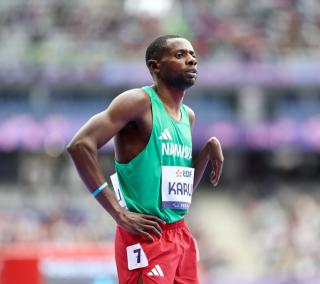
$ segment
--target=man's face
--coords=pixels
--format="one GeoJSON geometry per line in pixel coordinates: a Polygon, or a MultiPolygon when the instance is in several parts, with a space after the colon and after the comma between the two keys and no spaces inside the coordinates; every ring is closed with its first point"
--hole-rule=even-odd
{"type": "Polygon", "coordinates": [[[159,79],[163,81],[170,86],[183,90],[184,90],[190,87],[195,83],[197,76],[197,62],[194,50],[190,42],[183,38],[175,38],[167,40],[167,48],[163,51],[161,59],[159,60],[160,66],[160,70],[158,76],[159,79]]]}

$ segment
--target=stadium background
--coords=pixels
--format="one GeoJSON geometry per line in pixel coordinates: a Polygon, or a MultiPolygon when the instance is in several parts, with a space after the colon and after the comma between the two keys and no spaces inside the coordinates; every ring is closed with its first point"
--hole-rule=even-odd
{"type": "MultiPolygon", "coordinates": [[[[161,34],[179,34],[191,40],[198,54],[199,66],[199,78],[196,86],[189,90],[186,101],[197,113],[194,134],[194,151],[198,150],[208,137],[215,135],[221,140],[225,155],[224,171],[218,189],[212,190],[206,176],[194,196],[192,208],[187,220],[197,239],[200,251],[201,283],[232,284],[320,283],[320,196],[319,192],[320,146],[320,2],[316,0],[197,0],[174,1],[122,0],[64,0],[1,0],[0,7],[0,266],[2,284],[67,284],[79,283],[102,284],[116,283],[112,244],[115,228],[114,222],[86,191],[65,151],[65,146],[75,132],[90,116],[106,107],[114,96],[129,88],[150,84],[151,79],[144,64],[144,50],[151,40],[161,34]]],[[[112,142],[101,151],[101,159],[107,176],[113,173],[112,142]]]]}

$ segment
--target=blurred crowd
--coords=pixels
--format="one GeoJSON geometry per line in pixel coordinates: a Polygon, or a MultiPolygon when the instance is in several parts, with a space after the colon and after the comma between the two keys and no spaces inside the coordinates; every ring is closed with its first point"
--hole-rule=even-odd
{"type": "Polygon", "coordinates": [[[19,243],[33,244],[46,243],[53,243],[60,244],[101,242],[106,241],[112,241],[113,231],[114,227],[109,219],[108,215],[104,215],[102,211],[98,211],[93,208],[88,209],[85,205],[81,206],[74,206],[69,204],[61,205],[61,197],[56,196],[53,200],[50,205],[44,201],[39,202],[33,201],[32,204],[21,206],[21,204],[10,206],[9,210],[2,204],[0,212],[0,237],[1,245],[19,243]]]}
{"type": "Polygon", "coordinates": [[[320,253],[319,241],[320,237],[320,197],[319,192],[315,191],[314,193],[296,192],[288,186],[269,198],[261,200],[253,200],[244,207],[245,213],[252,229],[253,237],[259,243],[258,256],[262,258],[271,275],[289,275],[294,279],[319,277],[320,253]]]}
{"type": "Polygon", "coordinates": [[[155,14],[156,8],[147,10],[147,1],[137,0],[135,5],[128,5],[133,1],[125,0],[118,1],[112,0],[104,1],[100,0],[84,1],[50,0],[46,1],[34,0],[25,1],[17,0],[5,0],[0,3],[0,63],[10,65],[75,65],[96,68],[107,60],[134,60],[143,58],[146,45],[155,37],[164,33],[182,34],[192,41],[201,59],[212,61],[277,61],[278,59],[301,60],[320,57],[320,2],[316,0],[266,0],[262,1],[246,0],[215,0],[161,1],[167,5],[161,14],[155,14]]]}
{"type": "MultiPolygon", "coordinates": [[[[242,275],[252,279],[258,276],[271,280],[271,283],[305,283],[299,281],[317,279],[314,283],[318,283],[320,275],[319,269],[320,261],[320,250],[319,246],[320,232],[320,196],[316,185],[311,186],[306,184],[292,185],[281,185],[280,190],[271,195],[260,198],[247,197],[243,198],[236,194],[227,197],[240,215],[241,223],[235,225],[241,228],[233,238],[236,245],[224,246],[219,243],[216,232],[211,239],[205,238],[200,239],[203,264],[209,274],[219,278],[227,278],[238,270],[235,265],[237,258],[248,265],[238,269],[243,271],[242,275]],[[301,187],[307,188],[309,192],[302,192],[301,187]],[[238,255],[238,251],[242,251],[242,255],[238,255]],[[284,282],[278,282],[280,278],[284,282]],[[245,228],[245,233],[241,231],[245,228]]],[[[233,226],[229,222],[223,226],[233,226]]],[[[222,226],[216,230],[224,231],[222,226]]],[[[221,237],[231,238],[225,234],[221,237]]],[[[221,222],[227,222],[226,218],[221,222]]]]}
{"type": "Polygon", "coordinates": [[[191,32],[195,35],[194,40],[197,49],[206,57],[213,60],[260,61],[276,61],[280,59],[297,60],[306,59],[315,57],[319,58],[319,53],[320,39],[319,35],[320,25],[320,5],[319,1],[313,0],[278,0],[262,1],[242,0],[222,1],[219,0],[215,1],[194,1],[189,7],[191,17],[187,18],[190,25],[191,32]]]}

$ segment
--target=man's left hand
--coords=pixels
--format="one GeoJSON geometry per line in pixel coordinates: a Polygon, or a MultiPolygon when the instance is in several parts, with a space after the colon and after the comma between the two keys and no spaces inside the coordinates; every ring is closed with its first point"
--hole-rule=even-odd
{"type": "Polygon", "coordinates": [[[215,187],[217,186],[221,175],[224,161],[224,158],[220,142],[219,141],[216,137],[211,137],[208,142],[209,146],[209,158],[212,164],[213,168],[210,175],[210,180],[211,184],[215,187]]]}

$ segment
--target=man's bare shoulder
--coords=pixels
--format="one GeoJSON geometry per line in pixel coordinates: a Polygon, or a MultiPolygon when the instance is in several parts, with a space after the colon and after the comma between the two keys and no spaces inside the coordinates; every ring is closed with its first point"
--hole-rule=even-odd
{"type": "Polygon", "coordinates": [[[120,104],[127,109],[132,110],[130,111],[135,111],[135,109],[138,109],[139,111],[146,110],[151,107],[150,106],[150,100],[148,95],[143,89],[139,88],[134,88],[136,89],[131,89],[124,92],[120,94],[114,99],[114,103],[118,105],[119,104],[120,104]]]}
{"type": "Polygon", "coordinates": [[[189,106],[185,105],[185,106],[187,110],[189,115],[190,124],[192,127],[195,120],[195,113],[189,106]]]}
{"type": "Polygon", "coordinates": [[[130,89],[116,96],[108,107],[107,112],[114,117],[116,117],[120,115],[129,119],[137,119],[142,117],[146,112],[150,110],[150,100],[148,94],[143,91],[143,89],[130,89]]]}

